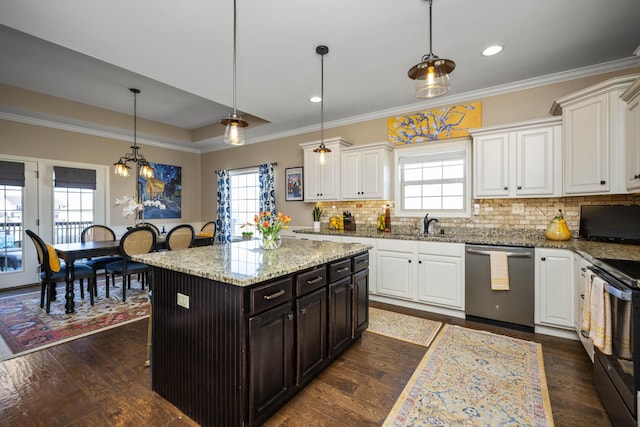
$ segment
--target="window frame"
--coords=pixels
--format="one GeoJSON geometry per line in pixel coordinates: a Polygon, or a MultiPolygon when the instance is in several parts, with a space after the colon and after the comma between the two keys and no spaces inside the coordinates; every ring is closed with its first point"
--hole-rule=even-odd
{"type": "MultiPolygon", "coordinates": [[[[236,169],[229,171],[229,190],[230,196],[229,205],[231,222],[230,226],[231,238],[234,239],[240,239],[242,235],[240,234],[234,234],[233,209],[233,199],[232,194],[233,192],[232,179],[234,176],[254,174],[257,176],[258,186],[257,184],[258,191],[256,199],[257,204],[256,209],[253,215],[258,214],[259,210],[260,202],[260,198],[259,189],[260,191],[259,174],[260,172],[258,167],[252,167],[248,168],[236,169]]],[[[248,222],[253,222],[253,216],[248,217],[248,222]]],[[[247,230],[254,232],[254,237],[257,230],[251,229],[247,230]]]]}
{"type": "Polygon", "coordinates": [[[426,213],[433,217],[471,217],[472,191],[471,138],[457,138],[446,142],[430,142],[413,145],[407,147],[401,148],[396,147],[394,151],[395,185],[394,197],[395,205],[395,215],[401,217],[424,217],[426,213]],[[443,209],[433,210],[412,210],[403,208],[403,170],[402,159],[414,157],[427,157],[431,155],[437,156],[448,152],[464,150],[464,209],[460,210],[447,210],[443,209]]]}

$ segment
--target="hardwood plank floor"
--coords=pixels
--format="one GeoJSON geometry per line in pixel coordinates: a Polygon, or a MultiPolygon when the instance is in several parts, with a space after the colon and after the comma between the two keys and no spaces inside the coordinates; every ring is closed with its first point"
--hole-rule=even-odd
{"type": "MultiPolygon", "coordinates": [[[[0,363],[0,424],[7,427],[20,426],[193,426],[197,425],[180,411],[151,390],[150,370],[144,367],[146,346],[147,320],[126,325],[0,363]]],[[[426,351],[420,346],[365,332],[363,337],[267,422],[267,426],[380,426],[426,351]]],[[[579,342],[496,327],[412,310],[372,303],[372,306],[392,309],[413,315],[536,341],[542,344],[550,398],[556,426],[611,426],[610,421],[593,386],[591,363],[579,342]]]]}

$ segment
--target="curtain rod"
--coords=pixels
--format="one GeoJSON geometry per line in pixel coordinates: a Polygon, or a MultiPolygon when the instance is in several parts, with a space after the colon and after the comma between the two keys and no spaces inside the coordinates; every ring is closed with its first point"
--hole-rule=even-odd
{"type": "MultiPolygon", "coordinates": [[[[247,169],[257,168],[261,165],[256,165],[254,166],[243,167],[241,168],[228,169],[228,171],[235,171],[247,169]]],[[[273,163],[268,163],[266,164],[270,164],[275,167],[279,164],[276,162],[271,162],[273,163]]],[[[221,170],[216,170],[215,173],[219,172],[221,170]]]]}

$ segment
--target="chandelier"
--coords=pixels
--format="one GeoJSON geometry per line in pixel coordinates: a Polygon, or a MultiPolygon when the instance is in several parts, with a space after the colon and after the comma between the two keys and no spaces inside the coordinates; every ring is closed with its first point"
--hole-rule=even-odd
{"type": "Polygon", "coordinates": [[[137,145],[137,96],[140,92],[140,90],[135,88],[128,89],[134,94],[134,124],[133,145],[130,147],[132,151],[119,159],[118,162],[114,163],[115,168],[114,172],[118,175],[126,177],[129,176],[129,171],[131,168],[127,164],[132,162],[135,163],[139,175],[148,179],[154,177],[154,171],[153,169],[143,155],[139,153],[139,148],[137,145]]]}

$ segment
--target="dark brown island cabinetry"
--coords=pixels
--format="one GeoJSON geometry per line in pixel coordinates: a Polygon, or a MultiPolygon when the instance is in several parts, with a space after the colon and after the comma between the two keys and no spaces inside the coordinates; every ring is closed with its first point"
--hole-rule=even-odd
{"type": "Polygon", "coordinates": [[[368,252],[363,252],[253,285],[240,286],[194,276],[157,266],[153,268],[153,324],[152,371],[153,389],[200,424],[206,426],[257,426],[263,423],[362,335],[368,324],[368,252]]]}

